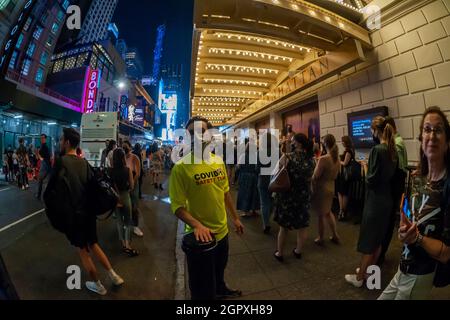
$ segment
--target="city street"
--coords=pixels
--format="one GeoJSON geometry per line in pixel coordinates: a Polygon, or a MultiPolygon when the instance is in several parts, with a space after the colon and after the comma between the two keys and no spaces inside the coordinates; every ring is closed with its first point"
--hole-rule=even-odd
{"type": "MultiPolygon", "coordinates": [[[[115,219],[111,217],[107,221],[98,223],[99,243],[109,257],[115,270],[125,279],[125,285],[120,288],[114,288],[103,270],[99,268],[102,280],[109,292],[107,296],[102,297],[85,289],[83,282],[87,280],[86,273],[82,274],[82,290],[69,291],[66,287],[66,268],[71,265],[80,265],[77,252],[69,243],[63,235],[52,229],[44,213],[40,213],[6,230],[0,232],[0,250],[21,299],[80,299],[84,300],[99,299],[174,299],[175,260],[176,220],[169,212],[169,204],[158,200],[154,201],[153,187],[147,183],[144,187],[145,198],[141,201],[143,238],[134,237],[133,245],[141,253],[138,257],[130,258],[121,252],[121,247],[118,237],[115,219]]],[[[20,191],[14,186],[6,186],[9,190],[0,192],[0,222],[0,229],[44,207],[33,196],[33,190],[20,191]]],[[[162,192],[161,197],[166,197],[168,193],[162,192]]],[[[0,190],[6,190],[4,186],[0,190]]]]}
{"type": "MultiPolygon", "coordinates": [[[[13,281],[21,299],[177,299],[189,298],[184,255],[176,246],[178,221],[171,215],[166,191],[156,195],[152,186],[147,182],[144,188],[144,198],[141,203],[143,218],[142,229],[146,235],[141,239],[134,237],[134,244],[141,254],[138,258],[129,258],[121,253],[114,218],[98,223],[100,244],[110,258],[116,271],[123,276],[126,282],[122,288],[113,288],[104,271],[100,271],[110,293],[103,298],[84,289],[71,291],[66,288],[66,268],[70,265],[79,264],[77,254],[64,237],[51,228],[44,213],[40,213],[5,230],[0,232],[0,249],[13,281]],[[176,256],[180,259],[178,270],[176,256]]],[[[290,253],[295,245],[295,234],[290,234],[286,248],[285,261],[282,265],[273,258],[277,227],[272,221],[273,231],[271,235],[263,235],[259,218],[244,218],[243,222],[246,228],[244,236],[238,237],[234,232],[230,232],[230,258],[225,278],[230,286],[244,291],[242,299],[255,300],[276,300],[280,299],[305,300],[317,299],[334,300],[359,300],[376,299],[381,291],[355,288],[346,283],[343,277],[354,270],[360,257],[355,248],[360,227],[349,223],[339,223],[338,228],[343,241],[340,247],[329,242],[323,247],[317,247],[312,240],[315,235],[316,219],[312,220],[309,239],[304,250],[304,259],[296,260],[290,253]]],[[[33,191],[22,192],[13,186],[3,186],[0,191],[0,200],[7,204],[0,209],[1,229],[15,221],[22,219],[30,213],[38,211],[42,206],[33,196],[33,191]]],[[[398,264],[400,248],[399,242],[394,239],[382,273],[382,289],[386,286],[394,274],[398,264]]],[[[434,289],[432,299],[450,299],[449,287],[445,289],[434,289]]]]}

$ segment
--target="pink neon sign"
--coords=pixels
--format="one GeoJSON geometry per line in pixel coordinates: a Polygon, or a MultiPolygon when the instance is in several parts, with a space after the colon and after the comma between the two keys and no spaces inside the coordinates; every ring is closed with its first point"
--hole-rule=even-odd
{"type": "Polygon", "coordinates": [[[84,86],[83,103],[82,107],[83,113],[90,113],[94,112],[95,105],[100,82],[100,70],[88,68],[86,74],[85,82],[84,86]]]}

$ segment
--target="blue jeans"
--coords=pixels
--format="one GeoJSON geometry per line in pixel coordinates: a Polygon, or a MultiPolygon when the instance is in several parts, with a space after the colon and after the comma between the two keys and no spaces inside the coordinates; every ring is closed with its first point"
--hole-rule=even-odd
{"type": "Polygon", "coordinates": [[[260,198],[261,208],[263,223],[264,228],[265,228],[270,226],[270,217],[272,209],[272,199],[271,194],[268,190],[269,185],[271,176],[260,175],[258,179],[258,187],[260,198]]]}

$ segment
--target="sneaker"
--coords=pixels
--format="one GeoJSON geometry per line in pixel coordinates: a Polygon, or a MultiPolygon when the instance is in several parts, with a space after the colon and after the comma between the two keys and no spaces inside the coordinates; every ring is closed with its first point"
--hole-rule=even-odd
{"type": "Polygon", "coordinates": [[[85,284],[88,290],[89,290],[103,296],[107,294],[107,291],[105,287],[99,282],[86,282],[85,284]]]}
{"type": "Polygon", "coordinates": [[[29,185],[28,184],[24,187],[27,189],[29,189],[29,185]]]}
{"type": "Polygon", "coordinates": [[[138,227],[134,227],[134,234],[139,237],[143,237],[144,235],[140,228],[138,227]]]}
{"type": "Polygon", "coordinates": [[[225,290],[216,294],[216,298],[218,299],[235,298],[240,297],[242,296],[242,292],[241,290],[233,289],[226,288],[225,290]]]}
{"type": "Polygon", "coordinates": [[[354,287],[361,288],[363,285],[364,281],[362,280],[357,280],[357,275],[355,274],[348,275],[350,274],[346,275],[345,276],[345,280],[349,283],[353,285],[354,287]]]}
{"type": "Polygon", "coordinates": [[[21,190],[25,190],[25,186],[23,186],[22,185],[21,190]]]}
{"type": "Polygon", "coordinates": [[[123,284],[124,284],[124,280],[119,275],[115,274],[116,275],[110,275],[110,277],[112,281],[115,286],[119,286],[123,284]]]}

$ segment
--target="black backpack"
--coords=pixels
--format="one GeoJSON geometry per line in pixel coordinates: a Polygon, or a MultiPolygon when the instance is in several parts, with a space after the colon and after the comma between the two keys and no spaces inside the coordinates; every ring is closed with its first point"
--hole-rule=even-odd
{"type": "Polygon", "coordinates": [[[77,214],[82,214],[83,209],[81,204],[74,204],[70,194],[72,194],[67,174],[67,170],[63,164],[62,159],[57,159],[49,182],[43,196],[46,214],[53,228],[63,233],[67,233],[69,230],[77,214]]]}
{"type": "Polygon", "coordinates": [[[99,168],[92,168],[87,161],[89,178],[88,179],[88,204],[87,209],[90,214],[97,216],[107,215],[105,219],[111,216],[116,208],[119,201],[119,196],[114,187],[114,185],[107,171],[99,168]]]}
{"type": "MultiPolygon", "coordinates": [[[[442,210],[444,210],[444,227],[443,240],[446,246],[450,246],[450,177],[448,177],[444,188],[443,197],[442,210]]],[[[435,277],[433,283],[435,287],[440,288],[450,285],[450,261],[445,264],[438,261],[435,277]]]]}

